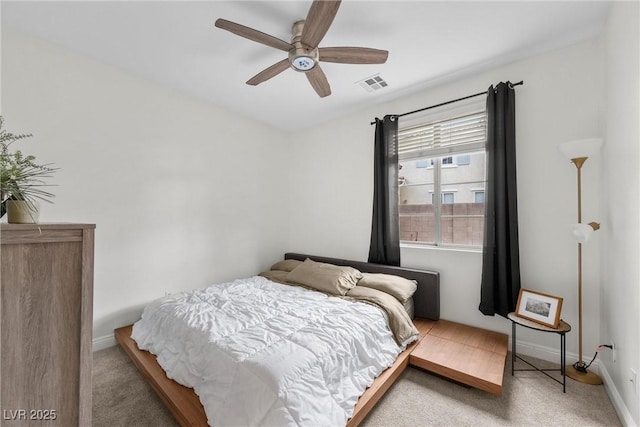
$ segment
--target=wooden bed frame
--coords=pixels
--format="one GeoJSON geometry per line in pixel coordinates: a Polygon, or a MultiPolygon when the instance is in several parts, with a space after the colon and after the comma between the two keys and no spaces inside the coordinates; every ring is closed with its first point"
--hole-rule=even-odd
{"type": "MultiPolygon", "coordinates": [[[[192,389],[183,386],[168,378],[153,354],[139,349],[131,336],[132,324],[115,330],[115,338],[181,426],[197,427],[208,425],[206,415],[198,397],[192,389]]],[[[303,260],[307,258],[320,262],[325,262],[333,264],[351,266],[363,272],[393,274],[417,281],[419,287],[414,295],[415,316],[414,323],[420,332],[420,340],[425,336],[439,318],[440,313],[439,296],[439,274],[436,272],[387,266],[362,262],[294,253],[285,253],[285,259],[303,260]]],[[[416,341],[400,354],[392,366],[383,372],[363,394],[354,408],[354,413],[347,423],[347,427],[355,427],[361,422],[409,364],[409,355],[419,341],[416,341]]]]}

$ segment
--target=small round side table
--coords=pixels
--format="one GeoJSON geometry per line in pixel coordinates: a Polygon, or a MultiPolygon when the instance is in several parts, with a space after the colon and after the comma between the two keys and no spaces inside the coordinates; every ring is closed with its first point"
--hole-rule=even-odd
{"type": "Polygon", "coordinates": [[[530,371],[534,370],[542,373],[559,383],[563,385],[563,392],[566,392],[566,343],[565,334],[571,330],[571,326],[562,320],[560,320],[557,328],[552,328],[529,320],[518,316],[514,312],[510,312],[507,317],[512,323],[512,377],[515,371],[530,371]],[[516,354],[516,325],[522,326],[543,332],[560,334],[560,351],[561,361],[559,369],[540,369],[516,354]],[[534,369],[515,369],[514,367],[516,358],[520,360],[534,369]],[[547,371],[560,371],[562,375],[562,382],[547,373],[547,371]]]}

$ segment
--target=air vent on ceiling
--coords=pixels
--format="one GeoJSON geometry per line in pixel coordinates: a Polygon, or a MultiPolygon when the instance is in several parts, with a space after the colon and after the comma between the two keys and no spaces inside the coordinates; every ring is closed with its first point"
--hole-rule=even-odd
{"type": "Polygon", "coordinates": [[[358,82],[357,83],[367,91],[372,92],[377,90],[382,89],[388,86],[388,83],[378,74],[374,75],[366,78],[358,82]]]}

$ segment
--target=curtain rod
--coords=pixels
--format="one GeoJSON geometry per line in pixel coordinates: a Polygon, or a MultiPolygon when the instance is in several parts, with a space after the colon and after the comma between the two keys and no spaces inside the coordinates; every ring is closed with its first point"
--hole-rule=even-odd
{"type": "MultiPolygon", "coordinates": [[[[484,91],[475,94],[469,95],[464,97],[434,105],[416,110],[401,114],[395,115],[392,115],[396,117],[396,118],[416,113],[439,107],[468,99],[486,94],[488,91],[484,91]]],[[[511,88],[512,87],[523,85],[523,81],[519,82],[510,84],[511,88]]],[[[369,124],[373,125],[376,123],[375,121],[369,124]]]]}

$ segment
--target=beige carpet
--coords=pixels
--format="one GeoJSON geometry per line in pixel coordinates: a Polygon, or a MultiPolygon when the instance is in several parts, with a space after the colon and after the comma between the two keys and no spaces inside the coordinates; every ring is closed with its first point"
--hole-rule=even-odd
{"type": "MultiPolygon", "coordinates": [[[[400,377],[361,425],[365,427],[415,426],[621,426],[620,422],[603,386],[584,385],[567,378],[567,394],[562,393],[562,386],[538,372],[518,372],[512,378],[509,361],[506,368],[503,394],[500,398],[481,391],[460,386],[417,369],[409,368],[400,377]]],[[[137,426],[176,426],[175,421],[124,353],[119,347],[114,347],[94,353],[93,388],[93,423],[94,427],[137,426]]],[[[523,364],[516,367],[527,367],[523,364]]]]}

